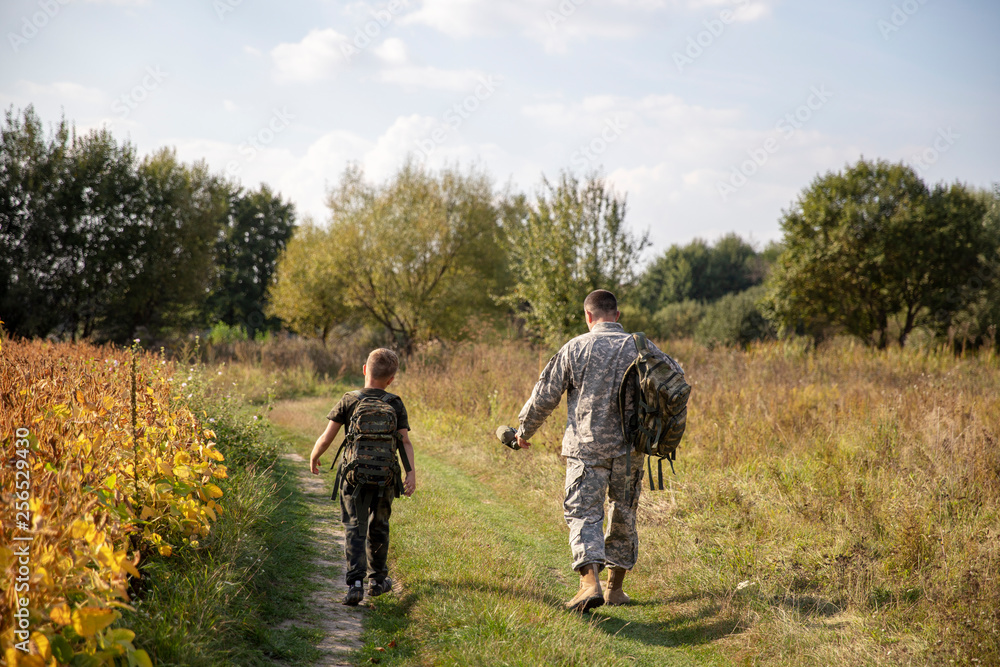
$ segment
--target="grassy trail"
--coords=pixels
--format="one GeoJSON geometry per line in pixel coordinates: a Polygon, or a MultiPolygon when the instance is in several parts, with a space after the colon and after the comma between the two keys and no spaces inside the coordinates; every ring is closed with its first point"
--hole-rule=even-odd
{"type": "MultiPolygon", "coordinates": [[[[634,576],[627,587],[637,604],[623,608],[602,608],[583,616],[566,613],[561,607],[578,585],[576,576],[569,568],[570,557],[559,498],[522,493],[515,477],[485,474],[436,443],[446,438],[426,419],[415,424],[414,437],[418,460],[418,490],[413,498],[396,501],[392,522],[391,573],[403,587],[401,592],[375,600],[366,622],[365,647],[356,657],[363,663],[376,656],[382,664],[599,665],[728,665],[737,658],[730,638],[740,630],[709,597],[673,596],[651,587],[649,577],[634,576]]],[[[283,428],[298,453],[306,457],[313,438],[322,430],[328,399],[307,399],[277,405],[271,420],[283,428]]],[[[511,466],[532,465],[532,460],[511,460],[511,466]]]]}

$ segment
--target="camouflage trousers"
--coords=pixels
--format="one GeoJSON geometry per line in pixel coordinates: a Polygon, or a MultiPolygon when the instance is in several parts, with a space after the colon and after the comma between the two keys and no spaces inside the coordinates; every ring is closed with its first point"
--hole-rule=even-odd
{"type": "Polygon", "coordinates": [[[367,575],[371,581],[380,582],[387,576],[387,557],[389,542],[389,524],[393,494],[367,493],[365,489],[351,487],[345,483],[340,494],[342,519],[345,532],[345,554],[347,563],[346,582],[349,586],[356,581],[363,581],[367,575]]]}
{"type": "Polygon", "coordinates": [[[626,470],[626,456],[609,459],[590,460],[568,457],[565,490],[564,514],[569,530],[569,540],[573,557],[573,570],[595,562],[601,570],[606,566],[631,570],[636,563],[638,552],[638,537],[636,529],[636,512],[642,485],[643,457],[633,452],[631,456],[631,470],[626,470]],[[610,501],[610,519],[605,532],[603,526],[605,515],[605,497],[610,501]],[[626,491],[630,487],[629,502],[625,502],[626,491]]]}

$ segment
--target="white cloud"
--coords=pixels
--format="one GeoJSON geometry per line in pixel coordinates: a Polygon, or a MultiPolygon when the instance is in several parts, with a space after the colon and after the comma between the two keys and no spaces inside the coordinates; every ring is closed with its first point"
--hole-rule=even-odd
{"type": "Polygon", "coordinates": [[[424,88],[460,92],[471,92],[479,83],[484,76],[481,72],[469,69],[457,70],[448,70],[427,66],[405,66],[386,68],[379,73],[379,80],[385,82],[413,88],[424,88]]]}
{"type": "Polygon", "coordinates": [[[151,4],[150,0],[83,0],[89,4],[101,4],[121,6],[143,6],[151,4]]]}
{"type": "Polygon", "coordinates": [[[454,38],[466,38],[482,35],[501,35],[513,29],[541,44],[550,52],[565,52],[568,43],[573,40],[581,40],[591,36],[606,38],[619,38],[633,35],[636,27],[607,15],[596,16],[592,10],[598,3],[593,1],[577,3],[572,0],[525,0],[502,2],[486,0],[424,0],[420,9],[407,15],[403,22],[424,24],[454,38]]]}
{"type": "Polygon", "coordinates": [[[61,81],[48,84],[43,84],[27,81],[20,81],[17,87],[29,100],[50,99],[59,100],[69,103],[78,103],[86,105],[97,105],[106,103],[107,97],[101,90],[72,82],[61,81]]]}
{"type": "Polygon", "coordinates": [[[740,108],[706,107],[673,95],[622,96],[594,95],[571,101],[548,100],[522,106],[522,117],[551,143],[549,164],[571,167],[578,175],[600,168],[618,191],[628,194],[629,220],[636,229],[649,229],[656,248],[700,236],[713,239],[730,230],[746,235],[756,228],[759,241],[778,236],[778,217],[804,185],[803,176],[857,158],[857,148],[843,146],[834,138],[807,126],[787,137],[770,125],[759,127],[740,108]],[[734,168],[739,169],[770,138],[776,138],[780,147],[761,164],[751,168],[752,176],[725,199],[721,196],[718,184],[728,182],[734,168]]]}
{"type": "Polygon", "coordinates": [[[239,107],[231,100],[227,99],[223,101],[223,107],[226,111],[231,113],[238,111],[239,107]]]}
{"type": "Polygon", "coordinates": [[[390,38],[386,40],[374,50],[375,55],[384,62],[391,65],[405,65],[408,61],[408,55],[405,43],[400,38],[390,38]]]}
{"type": "Polygon", "coordinates": [[[352,47],[348,38],[332,29],[311,30],[299,43],[282,43],[272,49],[270,54],[275,67],[276,78],[283,82],[311,82],[331,77],[347,62],[346,52],[352,47]]]}
{"type": "Polygon", "coordinates": [[[753,21],[769,13],[771,0],[512,0],[501,2],[494,0],[424,0],[419,9],[407,15],[402,21],[425,25],[454,38],[467,38],[483,35],[503,35],[512,29],[540,44],[550,53],[567,53],[570,43],[586,41],[591,38],[606,39],[627,39],[647,28],[651,16],[733,9],[736,21],[753,21]]]}
{"type": "Polygon", "coordinates": [[[488,34],[509,24],[504,18],[519,3],[511,2],[493,2],[486,0],[424,0],[420,8],[404,17],[403,23],[414,23],[426,25],[452,37],[465,38],[480,34],[488,34]]]}
{"type": "Polygon", "coordinates": [[[734,10],[733,18],[737,21],[750,22],[770,14],[774,0],[687,0],[687,8],[692,11],[699,11],[710,9],[721,11],[725,9],[734,10]]]}
{"type": "Polygon", "coordinates": [[[428,89],[458,92],[471,92],[485,76],[481,71],[470,69],[443,69],[431,66],[418,65],[411,63],[406,45],[401,39],[392,37],[387,39],[373,50],[374,54],[384,65],[377,75],[379,81],[401,86],[408,89],[428,89]]]}

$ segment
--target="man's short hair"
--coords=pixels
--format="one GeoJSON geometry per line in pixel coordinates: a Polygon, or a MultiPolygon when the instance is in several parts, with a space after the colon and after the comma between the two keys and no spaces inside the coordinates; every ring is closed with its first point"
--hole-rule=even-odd
{"type": "Polygon", "coordinates": [[[613,316],[618,310],[616,297],[612,292],[602,289],[598,289],[590,293],[586,298],[584,302],[584,306],[585,310],[595,316],[613,316]]]}
{"type": "Polygon", "coordinates": [[[366,366],[373,379],[378,380],[385,380],[395,375],[399,366],[399,360],[397,354],[392,350],[385,348],[377,348],[370,353],[367,359],[366,366]]]}

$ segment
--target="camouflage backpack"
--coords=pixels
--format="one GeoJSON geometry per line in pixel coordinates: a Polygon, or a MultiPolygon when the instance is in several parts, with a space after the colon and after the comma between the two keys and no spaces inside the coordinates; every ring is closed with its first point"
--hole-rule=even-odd
{"type": "MultiPolygon", "coordinates": [[[[396,412],[389,402],[397,397],[387,392],[379,397],[366,395],[359,390],[353,393],[359,400],[352,413],[341,449],[345,449],[344,459],[335,481],[334,496],[335,500],[341,478],[355,487],[366,487],[381,494],[387,489],[393,490],[397,496],[402,490],[402,482],[397,454],[400,437],[398,432],[396,412]]],[[[409,469],[408,461],[405,468],[409,469]]]]}
{"type": "MultiPolygon", "coordinates": [[[[686,425],[687,404],[691,389],[679,364],[667,355],[662,358],[653,354],[643,333],[633,333],[632,337],[637,349],[637,356],[627,369],[619,389],[619,410],[622,417],[623,436],[630,445],[629,453],[634,448],[639,454],[659,457],[658,468],[659,489],[663,489],[662,460],[667,459],[673,472],[673,462],[686,425]],[[627,394],[631,391],[634,397],[634,410],[626,414],[627,394]]],[[[654,488],[650,460],[646,459],[650,488],[654,488]]]]}

